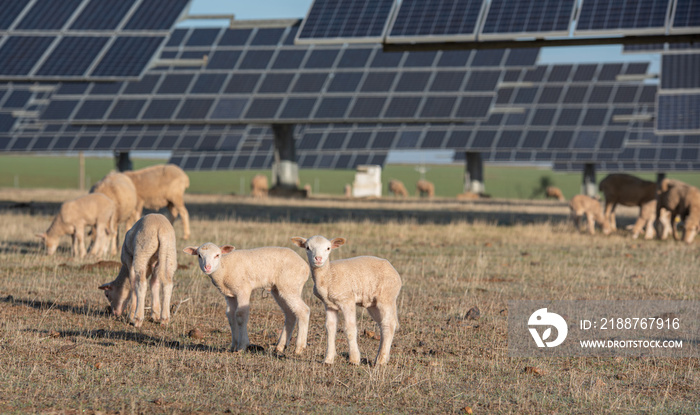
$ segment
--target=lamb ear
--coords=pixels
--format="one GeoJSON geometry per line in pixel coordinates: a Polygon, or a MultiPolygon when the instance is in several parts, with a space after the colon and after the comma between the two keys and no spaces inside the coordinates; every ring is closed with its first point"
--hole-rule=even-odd
{"type": "Polygon", "coordinates": [[[188,247],[184,249],[183,248],[183,252],[191,255],[198,255],[196,247],[188,247]]]}
{"type": "Polygon", "coordinates": [[[307,239],[300,237],[292,237],[291,240],[294,244],[302,248],[305,248],[306,246],[307,239]]]}
{"type": "Polygon", "coordinates": [[[231,245],[225,245],[220,247],[222,254],[224,254],[225,255],[230,253],[235,250],[235,247],[231,245]]]}
{"type": "Polygon", "coordinates": [[[346,243],[346,239],[344,238],[334,238],[331,242],[331,247],[334,249],[338,248],[346,243]]]}
{"type": "Polygon", "coordinates": [[[101,286],[97,288],[101,290],[109,291],[113,289],[112,285],[109,283],[105,284],[101,286]]]}

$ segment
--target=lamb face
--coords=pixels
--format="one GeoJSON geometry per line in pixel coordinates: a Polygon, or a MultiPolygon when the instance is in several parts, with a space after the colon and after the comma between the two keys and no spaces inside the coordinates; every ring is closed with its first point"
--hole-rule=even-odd
{"type": "Polygon", "coordinates": [[[230,245],[225,245],[220,248],[216,245],[212,243],[205,243],[198,248],[190,247],[187,248],[183,251],[192,255],[197,255],[200,267],[200,268],[205,274],[210,275],[215,272],[220,268],[221,260],[222,256],[232,251],[236,248],[230,245]]]}
{"type": "Polygon", "coordinates": [[[120,286],[115,286],[110,283],[102,285],[98,288],[104,291],[105,297],[106,297],[110,305],[113,315],[118,316],[122,314],[124,310],[124,306],[129,298],[130,290],[123,284],[120,286]]]}
{"type": "Polygon", "coordinates": [[[331,241],[322,236],[317,236],[310,237],[307,241],[303,238],[293,238],[294,243],[303,248],[305,248],[309,263],[314,268],[318,268],[323,266],[328,262],[331,251],[345,244],[345,238],[336,238],[331,241]]]}

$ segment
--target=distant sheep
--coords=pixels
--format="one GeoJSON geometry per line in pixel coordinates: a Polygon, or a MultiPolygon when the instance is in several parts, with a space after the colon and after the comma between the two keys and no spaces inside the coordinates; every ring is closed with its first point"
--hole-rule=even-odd
{"type": "Polygon", "coordinates": [[[145,316],[145,301],[147,289],[146,282],[150,276],[150,281],[152,301],[152,319],[164,325],[170,321],[170,305],[173,286],[173,277],[177,267],[176,237],[175,232],[169,220],[161,214],[150,214],[143,217],[133,225],[126,234],[121,253],[121,268],[115,280],[99,287],[105,294],[110,304],[112,312],[115,316],[120,316],[128,304],[128,317],[131,323],[136,327],[142,326],[145,316]],[[160,294],[161,286],[163,291],[162,304],[160,294]]]}
{"type": "MultiPolygon", "coordinates": [[[[637,239],[643,228],[645,231],[645,235],[644,239],[648,240],[653,239],[656,232],[655,225],[657,217],[657,200],[651,200],[641,206],[640,214],[632,229],[632,238],[637,239]]],[[[658,221],[660,225],[660,233],[659,238],[666,239],[671,232],[670,212],[666,208],[661,208],[659,211],[658,221]]]]}
{"type": "Polygon", "coordinates": [[[57,249],[60,237],[67,234],[72,235],[72,256],[83,258],[86,254],[85,241],[85,226],[93,226],[96,237],[89,253],[100,256],[105,255],[108,247],[107,236],[112,234],[116,225],[116,210],[115,205],[110,198],[100,193],[86,195],[62,204],[59,212],[45,233],[35,235],[42,239],[46,247],[48,255],[53,255],[57,249]]]}
{"type": "Polygon", "coordinates": [[[547,198],[551,198],[556,199],[560,201],[566,201],[565,197],[564,197],[562,192],[559,188],[552,186],[548,186],[545,190],[545,194],[547,198]]]}
{"type": "Polygon", "coordinates": [[[264,198],[268,196],[268,191],[269,189],[267,176],[259,174],[254,176],[251,180],[251,195],[256,198],[264,198]]]}
{"type": "Polygon", "coordinates": [[[398,180],[394,179],[393,179],[388,182],[389,191],[393,193],[395,197],[402,197],[404,198],[408,196],[408,194],[407,190],[402,182],[398,180]]]}
{"type": "Polygon", "coordinates": [[[117,172],[111,172],[91,188],[90,193],[101,193],[108,197],[114,202],[116,209],[116,222],[115,231],[110,239],[110,251],[113,256],[117,253],[118,235],[118,227],[121,223],[125,223],[127,231],[132,226],[135,221],[139,219],[141,212],[136,210],[137,204],[137,197],[136,190],[132,181],[127,175],[117,172]]]}
{"type": "Polygon", "coordinates": [[[433,198],[435,193],[434,183],[421,179],[416,184],[416,188],[421,197],[433,198]]]}
{"type": "Polygon", "coordinates": [[[389,361],[391,344],[396,330],[399,326],[396,301],[401,289],[402,283],[399,273],[387,260],[371,256],[363,256],[329,262],[330,251],[345,244],[345,238],[336,238],[331,241],[322,236],[314,236],[308,239],[297,237],[292,238],[293,243],[306,250],[314,282],[314,294],[324,303],[326,310],[327,349],[325,359],[325,364],[332,364],[336,354],[335,339],[337,327],[338,310],[342,311],[345,322],[345,329],[349,346],[349,361],[353,364],[360,364],[360,353],[357,342],[356,305],[365,307],[375,322],[379,325],[381,337],[378,354],[375,360],[375,365],[385,364],[389,361]]]}
{"type": "Polygon", "coordinates": [[[569,205],[572,217],[578,230],[580,230],[582,217],[585,215],[587,220],[588,231],[591,235],[595,233],[595,223],[597,223],[603,228],[604,232],[607,231],[608,224],[605,220],[602,211],[600,203],[598,200],[586,195],[579,194],[575,196],[570,200],[569,205]]]}
{"type": "Polygon", "coordinates": [[[348,184],[347,183],[344,187],[344,196],[347,198],[352,198],[352,185],[348,184]]]}
{"type": "Polygon", "coordinates": [[[184,231],[183,239],[188,239],[190,235],[189,215],[184,203],[184,194],[190,183],[189,177],[180,167],[171,164],[153,166],[134,171],[123,172],[132,180],[135,187],[138,200],[136,210],[141,214],[143,208],[158,210],[167,206],[171,216],[171,224],[181,214],[184,231]]]}
{"type": "Polygon", "coordinates": [[[684,222],[684,235],[683,240],[687,243],[692,243],[697,233],[700,226],[700,189],[677,180],[668,179],[664,179],[659,186],[658,202],[656,208],[658,216],[661,209],[667,209],[670,213],[670,222],[674,239],[678,240],[679,236],[675,225],[676,217],[680,217],[684,222]]]}
{"type": "Polygon", "coordinates": [[[656,198],[656,183],[638,178],[627,174],[610,174],[599,183],[599,190],[604,193],[605,201],[605,219],[610,225],[608,233],[617,229],[614,211],[617,204],[621,204],[625,206],[639,206],[641,216],[641,209],[644,204],[656,198]]]}
{"type": "Polygon", "coordinates": [[[285,322],[276,349],[280,354],[290,340],[297,320],[299,324],[295,353],[299,354],[305,349],[307,340],[310,310],[301,297],[303,287],[309,276],[309,268],[305,261],[291,249],[279,247],[267,247],[244,250],[237,250],[231,245],[218,246],[212,243],[206,243],[198,247],[186,247],[184,253],[197,256],[201,270],[210,277],[213,284],[225,297],[227,304],[226,314],[229,322],[232,337],[231,350],[236,351],[246,350],[249,344],[247,325],[249,316],[250,298],[252,290],[261,288],[269,290],[285,315],[285,322]]]}

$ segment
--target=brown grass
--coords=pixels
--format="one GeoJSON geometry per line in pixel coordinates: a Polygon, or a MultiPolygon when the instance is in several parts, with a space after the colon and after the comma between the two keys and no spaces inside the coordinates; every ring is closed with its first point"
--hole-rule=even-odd
{"type": "MultiPolygon", "coordinates": [[[[55,257],[44,256],[33,234],[46,228],[61,197],[53,195],[42,205],[40,191],[25,196],[39,208],[11,207],[19,199],[0,191],[0,389],[0,412],[135,413],[269,413],[308,412],[339,413],[463,413],[468,406],[475,413],[694,413],[700,409],[700,369],[698,359],[618,358],[515,359],[507,356],[507,301],[515,299],[651,299],[698,300],[699,287],[697,247],[670,242],[634,241],[623,231],[610,237],[577,234],[565,220],[568,213],[564,205],[550,202],[534,203],[439,201],[431,203],[369,201],[358,203],[336,200],[262,202],[230,197],[189,197],[188,206],[193,217],[191,241],[178,241],[178,248],[210,241],[246,248],[267,245],[291,246],[289,236],[318,234],[348,237],[348,244],[334,253],[334,258],[370,254],[388,258],[401,274],[405,285],[399,298],[399,328],[388,367],[352,366],[347,363],[347,342],[339,335],[339,357],[331,368],[322,364],[325,342],[323,305],[312,295],[310,279],[303,295],[312,310],[308,351],[303,356],[275,356],[273,352],[283,315],[270,296],[256,292],[252,301],[249,329],[251,342],[265,349],[259,353],[229,353],[230,336],[223,299],[189,256],[181,255],[179,262],[190,267],[177,271],[172,322],[167,328],[148,321],[140,330],[106,313],[106,301],[97,286],[114,278],[117,270],[107,267],[82,268],[96,259],[71,260],[67,238],[55,257]],[[462,318],[475,305],[482,311],[480,321],[467,321],[462,318]],[[188,333],[197,327],[204,338],[191,338],[188,333]]],[[[360,337],[361,356],[372,361],[379,343],[370,334],[360,337]]],[[[377,330],[366,312],[358,310],[358,332],[377,330]]]]}

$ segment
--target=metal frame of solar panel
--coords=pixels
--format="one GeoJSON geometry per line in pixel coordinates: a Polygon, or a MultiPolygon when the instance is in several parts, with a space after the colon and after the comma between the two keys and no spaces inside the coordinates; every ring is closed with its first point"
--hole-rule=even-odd
{"type": "MultiPolygon", "coordinates": [[[[472,51],[384,53],[380,45],[300,46],[290,44],[297,27],[264,28],[178,29],[162,52],[161,58],[176,59],[209,56],[207,67],[201,68],[163,66],[153,68],[140,80],[113,85],[114,89],[101,93],[93,87],[76,94],[63,94],[59,88],[47,112],[59,107],[70,113],[65,120],[74,123],[96,124],[131,123],[262,123],[395,122],[462,122],[486,117],[495,97],[495,89],[503,72],[510,67],[528,67],[535,64],[539,51],[530,49],[472,51]],[[109,101],[114,102],[105,108],[92,104],[109,101]]],[[[43,122],[54,122],[50,117],[42,116],[43,122]]]]}
{"type": "Polygon", "coordinates": [[[599,0],[582,0],[576,20],[576,25],[573,36],[584,35],[582,36],[599,34],[606,35],[651,35],[656,34],[661,35],[665,34],[668,27],[672,6],[676,0],[623,0],[619,1],[599,0]]]}
{"type": "Polygon", "coordinates": [[[575,14],[577,0],[491,0],[488,4],[485,16],[478,35],[479,40],[494,40],[524,38],[561,37],[569,35],[569,29],[575,14]]]}
{"type": "Polygon", "coordinates": [[[140,77],[154,57],[159,52],[175,22],[183,16],[191,0],[65,0],[58,9],[53,0],[39,0],[31,2],[24,0],[9,0],[4,5],[3,16],[0,20],[0,80],[60,81],[65,80],[111,80],[132,79],[140,77]]]}
{"type": "Polygon", "coordinates": [[[294,39],[294,44],[315,44],[364,43],[381,43],[388,26],[390,18],[396,5],[396,0],[314,0],[306,16],[301,23],[300,29],[294,39]]]}
{"type": "Polygon", "coordinates": [[[402,0],[392,18],[384,41],[389,44],[394,43],[414,42],[469,41],[476,40],[479,25],[486,7],[486,2],[482,0],[402,0]]]}

